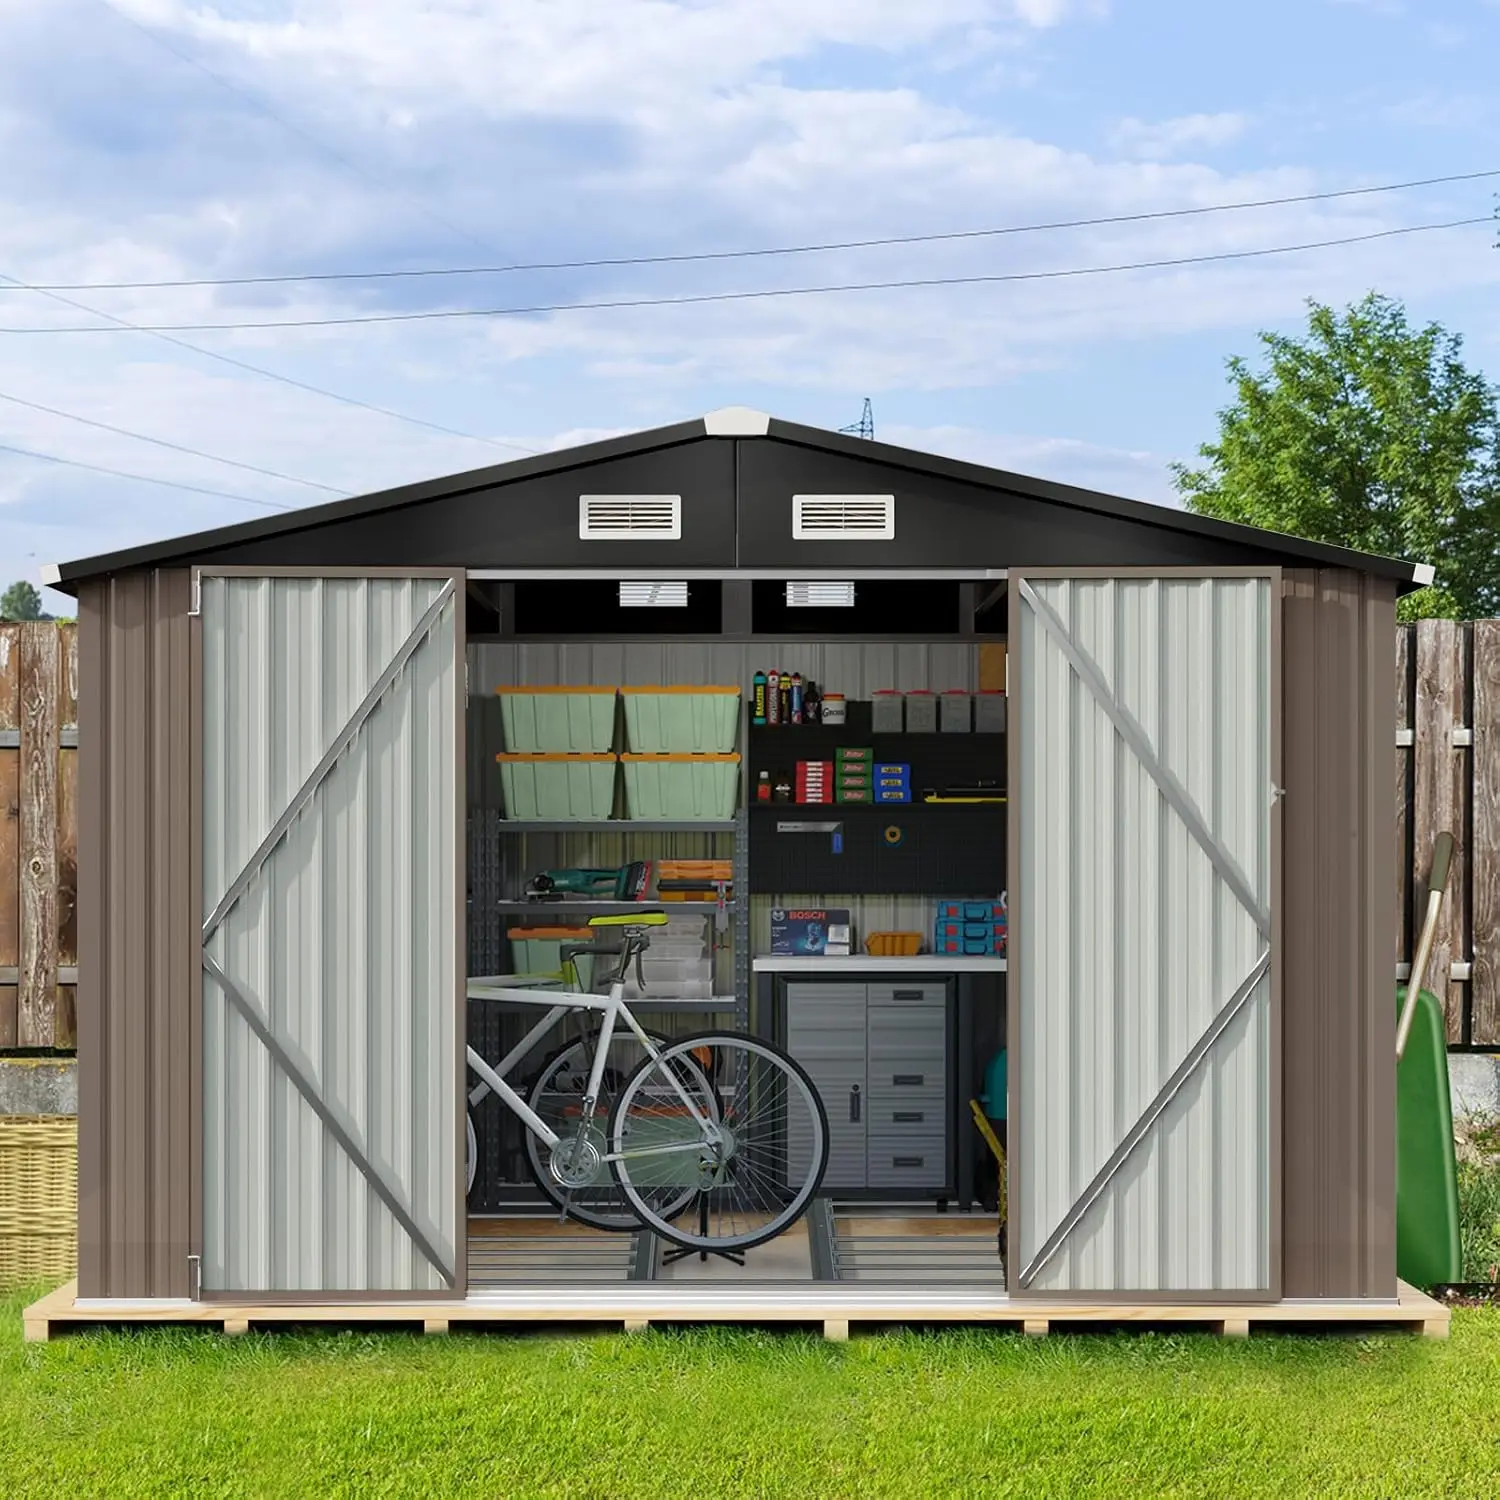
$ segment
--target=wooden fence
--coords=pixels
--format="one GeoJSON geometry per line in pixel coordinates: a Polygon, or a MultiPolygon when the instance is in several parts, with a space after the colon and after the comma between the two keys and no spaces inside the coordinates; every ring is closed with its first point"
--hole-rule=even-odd
{"type": "Polygon", "coordinates": [[[0,624],[0,802],[5,814],[0,826],[0,1049],[72,1048],[76,1045],[75,998],[77,975],[76,844],[77,627],[66,623],[0,624]]]}
{"type": "MultiPolygon", "coordinates": [[[[1399,965],[1409,961],[1417,907],[1422,901],[1433,839],[1442,828],[1453,832],[1457,845],[1447,901],[1426,984],[1445,1002],[1450,1045],[1500,1049],[1500,619],[1468,623],[1428,621],[1399,630],[1395,666],[1397,718],[1397,843],[1395,869],[1402,918],[1393,956],[1399,965]]],[[[77,973],[76,859],[77,627],[37,623],[0,626],[0,868],[0,1049],[71,1049],[76,1043],[75,992],[77,973]]]]}
{"type": "Polygon", "coordinates": [[[1403,628],[1398,634],[1396,672],[1397,742],[1398,888],[1401,914],[1397,963],[1408,964],[1424,906],[1433,843],[1438,831],[1450,830],[1456,842],[1452,873],[1425,985],[1444,1002],[1450,1047],[1500,1048],[1500,620],[1461,622],[1434,620],[1403,628]]]}

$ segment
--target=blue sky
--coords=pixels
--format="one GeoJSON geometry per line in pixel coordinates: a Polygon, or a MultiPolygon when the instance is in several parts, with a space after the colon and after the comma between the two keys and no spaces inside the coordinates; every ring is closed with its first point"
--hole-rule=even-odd
{"type": "MultiPolygon", "coordinates": [[[[0,0],[0,275],[28,283],[89,283],[597,259],[916,234],[1188,207],[1500,168],[1500,0],[1261,0],[1257,7],[1178,0],[224,0],[0,0]]],[[[1170,504],[1169,464],[1212,435],[1228,354],[1253,353],[1257,329],[1296,327],[1307,298],[1346,303],[1374,287],[1464,334],[1469,359],[1500,379],[1500,252],[1484,226],[1279,257],[1091,278],[417,324],[178,334],[198,348],[470,436],[452,436],[312,394],[140,332],[58,333],[99,319],[31,291],[0,291],[0,329],[0,347],[0,393],[312,482],[285,483],[0,400],[0,444],[260,501],[200,496],[0,452],[0,574],[37,578],[41,564],[479,465],[534,451],[744,403],[819,426],[852,423],[868,394],[881,438],[1170,504]]],[[[71,292],[64,295],[133,324],[260,321],[1039,270],[1250,249],[1488,214],[1499,179],[1376,197],[1027,236],[712,264],[595,269],[402,282],[71,292]]]]}

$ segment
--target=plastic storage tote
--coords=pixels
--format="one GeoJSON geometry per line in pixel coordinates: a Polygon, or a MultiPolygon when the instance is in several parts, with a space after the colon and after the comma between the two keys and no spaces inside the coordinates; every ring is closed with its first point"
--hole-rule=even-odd
{"type": "Polygon", "coordinates": [[[734,817],[737,802],[740,756],[736,753],[703,754],[627,754],[623,755],[627,818],[639,821],[726,821],[734,817]]]}
{"type": "Polygon", "coordinates": [[[877,734],[900,733],[905,729],[904,698],[901,693],[893,690],[877,690],[871,696],[871,722],[872,732],[877,734]]]}
{"type": "Polygon", "coordinates": [[[930,691],[914,690],[905,694],[905,726],[908,733],[933,733],[938,731],[938,710],[937,695],[930,691]]]}
{"type": "Polygon", "coordinates": [[[597,753],[610,751],[614,745],[616,714],[616,692],[615,688],[536,686],[498,688],[506,749],[511,752],[528,753],[560,752],[597,753]]]}
{"type": "Polygon", "coordinates": [[[609,754],[507,753],[496,756],[500,766],[507,819],[522,821],[602,821],[612,816],[617,758],[609,754]]]}
{"type": "MultiPolygon", "coordinates": [[[[591,928],[554,927],[517,927],[509,929],[507,936],[511,945],[512,961],[516,973],[527,975],[551,975],[561,970],[561,949],[564,943],[589,943],[597,936],[591,928]]],[[[591,987],[595,955],[582,954],[575,957],[580,988],[587,992],[591,987]]]]}
{"type": "Polygon", "coordinates": [[[628,750],[637,754],[690,753],[725,753],[735,750],[738,738],[741,696],[739,687],[667,687],[622,687],[628,750]]]}

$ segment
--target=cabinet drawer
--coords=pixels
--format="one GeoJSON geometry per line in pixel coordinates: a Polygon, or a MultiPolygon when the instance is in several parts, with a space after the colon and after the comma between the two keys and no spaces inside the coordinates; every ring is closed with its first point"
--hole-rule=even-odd
{"type": "Polygon", "coordinates": [[[943,1058],[934,1059],[914,1058],[892,1063],[871,1060],[868,1071],[868,1088],[873,1098],[913,1100],[940,1098],[946,1093],[946,1070],[943,1058]]]}
{"type": "Polygon", "coordinates": [[[872,983],[867,988],[869,1004],[872,1008],[909,1010],[945,1008],[949,988],[945,982],[911,982],[907,983],[872,983]]]}
{"type": "Polygon", "coordinates": [[[873,1090],[867,1104],[867,1121],[870,1132],[886,1132],[900,1136],[928,1131],[945,1131],[947,1123],[946,1100],[942,1090],[918,1093],[915,1089],[904,1098],[901,1091],[873,1090]]]}
{"type": "Polygon", "coordinates": [[[942,1058],[949,1050],[945,1013],[888,1013],[884,1015],[870,1010],[866,1027],[867,1047],[872,1057],[884,1056],[897,1059],[916,1056],[942,1058]]]}
{"type": "Polygon", "coordinates": [[[895,1187],[932,1188],[944,1185],[947,1177],[946,1143],[940,1138],[924,1138],[903,1141],[885,1138],[870,1143],[868,1158],[868,1179],[870,1187],[895,1187]]]}

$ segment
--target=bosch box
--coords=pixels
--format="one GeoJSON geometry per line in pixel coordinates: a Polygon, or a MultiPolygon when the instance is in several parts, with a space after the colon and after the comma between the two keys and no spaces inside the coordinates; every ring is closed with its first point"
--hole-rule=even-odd
{"type": "Polygon", "coordinates": [[[849,957],[851,952],[851,926],[849,909],[772,909],[771,914],[771,952],[773,956],[808,956],[849,957]]]}

